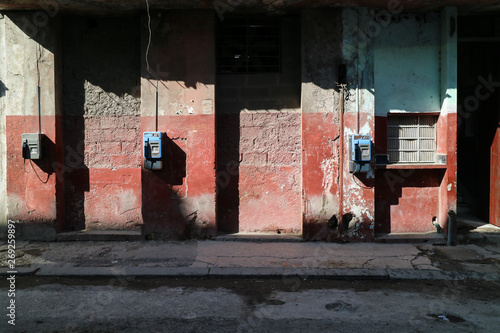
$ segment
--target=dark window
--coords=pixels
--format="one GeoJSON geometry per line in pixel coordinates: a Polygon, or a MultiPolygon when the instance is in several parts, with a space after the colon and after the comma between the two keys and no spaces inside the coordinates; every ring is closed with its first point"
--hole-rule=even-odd
{"type": "Polygon", "coordinates": [[[280,18],[276,17],[231,17],[219,22],[217,30],[217,72],[221,74],[248,73],[276,73],[281,71],[281,29],[280,18]]]}

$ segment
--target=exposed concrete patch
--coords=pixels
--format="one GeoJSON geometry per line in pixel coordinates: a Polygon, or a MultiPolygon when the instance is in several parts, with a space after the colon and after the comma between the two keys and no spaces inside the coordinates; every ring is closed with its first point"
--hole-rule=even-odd
{"type": "Polygon", "coordinates": [[[139,42],[139,22],[137,18],[105,18],[69,17],[64,20],[63,44],[65,56],[65,66],[72,69],[64,72],[65,80],[63,105],[66,115],[97,116],[140,115],[140,105],[139,68],[140,58],[138,52],[130,52],[130,43],[139,42]]]}

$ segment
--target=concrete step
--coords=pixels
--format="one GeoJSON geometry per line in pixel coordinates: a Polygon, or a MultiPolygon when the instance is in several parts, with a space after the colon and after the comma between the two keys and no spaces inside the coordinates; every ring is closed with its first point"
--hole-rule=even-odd
{"type": "Polygon", "coordinates": [[[231,241],[254,242],[300,242],[304,241],[302,235],[292,234],[263,233],[234,233],[232,234],[225,234],[215,237],[215,241],[231,241]]]}
{"type": "Polygon", "coordinates": [[[500,244],[500,234],[496,233],[479,233],[473,232],[469,233],[457,234],[457,242],[460,244],[500,244]]]}
{"type": "Polygon", "coordinates": [[[391,243],[395,244],[400,243],[424,243],[428,244],[441,245],[446,244],[446,239],[442,233],[432,232],[428,232],[426,233],[393,233],[375,234],[375,242],[380,243],[391,243]]]}
{"type": "Polygon", "coordinates": [[[63,232],[56,235],[56,241],[140,241],[145,239],[144,235],[142,235],[140,231],[132,231],[110,230],[83,230],[81,231],[63,232]]]}

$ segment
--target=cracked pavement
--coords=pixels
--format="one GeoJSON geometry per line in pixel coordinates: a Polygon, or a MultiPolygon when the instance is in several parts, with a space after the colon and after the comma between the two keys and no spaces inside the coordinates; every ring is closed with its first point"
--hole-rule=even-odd
{"type": "MultiPolygon", "coordinates": [[[[354,275],[383,277],[392,272],[398,272],[398,276],[407,278],[440,277],[439,273],[452,274],[454,279],[465,278],[485,278],[489,280],[500,280],[500,244],[444,246],[426,244],[332,243],[310,242],[284,242],[278,243],[219,241],[194,241],[176,242],[148,241],[141,242],[18,242],[16,250],[16,267],[18,274],[51,275],[138,275],[204,275],[217,274],[217,276],[232,275],[250,275],[254,273],[266,275],[279,275],[290,274],[311,276],[319,274],[324,277],[330,275],[339,275],[347,277],[354,275]]],[[[5,275],[7,271],[7,246],[3,244],[0,248],[0,273],[5,275]]]]}

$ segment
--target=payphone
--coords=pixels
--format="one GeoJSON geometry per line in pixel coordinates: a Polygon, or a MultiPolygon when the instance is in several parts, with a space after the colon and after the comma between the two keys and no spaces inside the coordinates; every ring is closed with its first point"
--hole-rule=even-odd
{"type": "Polygon", "coordinates": [[[40,133],[22,133],[22,155],[24,159],[37,160],[42,159],[43,155],[43,142],[44,134],[40,133]]]}
{"type": "Polygon", "coordinates": [[[150,170],[160,170],[163,168],[162,133],[160,132],[143,132],[143,148],[144,164],[144,168],[150,170]]]}
{"type": "Polygon", "coordinates": [[[366,134],[354,134],[349,137],[349,172],[352,173],[368,172],[370,167],[372,143],[371,142],[371,136],[366,134]]]}

